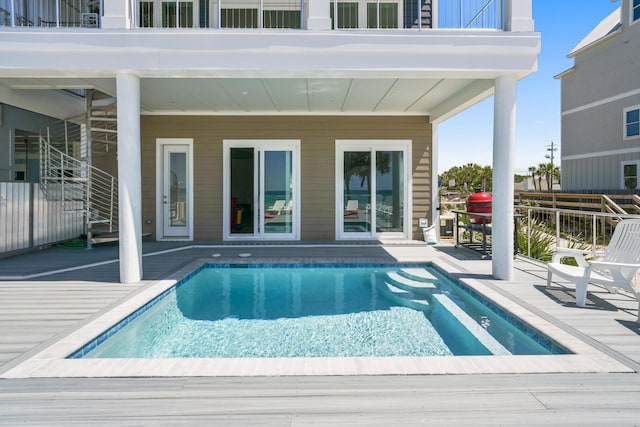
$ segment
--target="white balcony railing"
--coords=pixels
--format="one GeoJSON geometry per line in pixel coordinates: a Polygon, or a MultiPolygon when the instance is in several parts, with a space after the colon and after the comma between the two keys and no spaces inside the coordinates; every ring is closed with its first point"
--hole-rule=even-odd
{"type": "MultiPolygon", "coordinates": [[[[310,0],[111,0],[107,3],[102,0],[0,0],[0,26],[15,27],[33,27],[66,28],[70,27],[101,28],[105,7],[118,7],[127,15],[135,28],[213,28],[306,29],[306,21],[310,0]]],[[[328,18],[332,20],[332,28],[340,30],[351,29],[414,29],[418,30],[436,28],[464,29],[469,28],[504,29],[504,0],[340,0],[336,2],[329,0],[328,18]]]]}
{"type": "Polygon", "coordinates": [[[64,28],[73,27],[99,28],[101,24],[101,18],[103,7],[103,0],[0,0],[0,26],[21,27],[33,27],[64,28]]]}

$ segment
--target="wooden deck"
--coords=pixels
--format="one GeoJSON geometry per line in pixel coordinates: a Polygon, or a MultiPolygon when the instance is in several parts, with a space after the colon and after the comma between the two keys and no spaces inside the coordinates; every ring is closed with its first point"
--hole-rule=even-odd
{"type": "MultiPolygon", "coordinates": [[[[308,425],[347,424],[370,425],[408,424],[497,425],[637,425],[640,421],[640,377],[637,373],[551,374],[497,375],[363,376],[168,378],[66,378],[0,379],[0,425],[103,425],[116,423],[130,425],[172,425],[188,423],[227,425],[308,425]]],[[[117,247],[108,245],[91,251],[58,248],[0,260],[0,350],[0,375],[82,325],[93,317],[196,258],[207,258],[219,253],[221,259],[238,259],[238,253],[249,252],[255,258],[288,260],[294,258],[373,261],[378,260],[426,261],[425,257],[437,257],[446,262],[464,266],[466,276],[484,281],[493,289],[602,350],[636,371],[640,371],[640,328],[636,322],[637,302],[624,294],[611,294],[591,286],[586,309],[576,308],[572,289],[559,286],[546,291],[544,266],[517,259],[514,282],[491,281],[490,264],[464,249],[400,246],[385,249],[369,246],[301,248],[293,245],[257,246],[216,246],[160,253],[176,247],[170,244],[147,243],[144,249],[144,283],[132,285],[118,284],[117,247]],[[91,268],[71,269],[85,264],[94,264],[91,268]],[[48,271],[60,271],[52,275],[39,275],[48,271]]]]}

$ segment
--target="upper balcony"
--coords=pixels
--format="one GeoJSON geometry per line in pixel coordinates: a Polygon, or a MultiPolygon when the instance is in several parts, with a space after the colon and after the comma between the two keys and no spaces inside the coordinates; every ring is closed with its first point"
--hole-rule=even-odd
{"type": "Polygon", "coordinates": [[[471,29],[510,30],[511,0],[340,0],[336,2],[328,0],[111,0],[107,2],[103,0],[0,0],[0,26],[17,28],[34,27],[55,29],[70,28],[140,29],[144,28],[201,29],[257,29],[268,30],[277,29],[310,30],[394,30],[471,29]]]}
{"type": "Polygon", "coordinates": [[[141,105],[145,114],[377,114],[428,115],[432,122],[441,121],[492,93],[496,79],[505,75],[523,78],[536,71],[541,35],[534,31],[531,0],[351,0],[159,0],[0,0],[0,91],[4,102],[61,118],[73,116],[85,106],[79,102],[67,111],[69,94],[58,89],[94,89],[116,97],[116,76],[124,71],[140,77],[141,105]]]}

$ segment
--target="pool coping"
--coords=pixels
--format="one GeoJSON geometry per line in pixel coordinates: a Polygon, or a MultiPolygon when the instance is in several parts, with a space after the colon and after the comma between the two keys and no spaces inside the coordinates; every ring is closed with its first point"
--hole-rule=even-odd
{"type": "MultiPolygon", "coordinates": [[[[467,374],[591,373],[635,372],[632,368],[560,327],[541,317],[476,278],[458,278],[468,287],[566,348],[573,354],[551,355],[387,357],[278,358],[154,359],[68,359],[67,357],[91,341],[136,310],[172,287],[179,281],[203,265],[230,262],[200,258],[179,269],[165,278],[148,284],[121,303],[102,312],[65,336],[46,346],[0,374],[0,378],[87,377],[195,377],[349,375],[422,375],[467,374]]],[[[450,275],[469,273],[463,268],[437,258],[428,262],[450,275]]],[[[267,263],[276,261],[263,258],[243,259],[237,263],[267,263]]],[[[315,262],[308,259],[299,264],[336,263],[325,259],[319,259],[315,262]]]]}

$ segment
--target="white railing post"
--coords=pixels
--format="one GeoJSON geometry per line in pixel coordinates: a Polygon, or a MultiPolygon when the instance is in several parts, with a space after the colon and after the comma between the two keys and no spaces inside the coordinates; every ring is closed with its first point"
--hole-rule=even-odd
{"type": "Polygon", "coordinates": [[[60,28],[60,1],[62,0],[57,0],[55,5],[56,11],[56,27],[59,28],[60,28]]]}
{"type": "Polygon", "coordinates": [[[110,198],[110,205],[109,222],[110,226],[109,227],[109,231],[111,232],[113,231],[114,213],[114,204],[115,182],[115,177],[111,177],[110,198]]]}
{"type": "Polygon", "coordinates": [[[527,208],[527,255],[530,259],[531,255],[531,209],[527,208]]]}
{"type": "Polygon", "coordinates": [[[594,256],[595,256],[597,240],[597,234],[596,236],[597,230],[597,221],[595,213],[592,217],[592,251],[594,256]]]}
{"type": "MultiPolygon", "coordinates": [[[[221,6],[222,0],[217,0],[217,28],[220,29],[221,29],[221,18],[222,4],[221,6]]],[[[304,0],[300,0],[302,1],[304,0]]]]}
{"type": "Polygon", "coordinates": [[[556,211],[555,213],[556,233],[556,248],[559,248],[560,246],[560,211],[556,211]]]}

